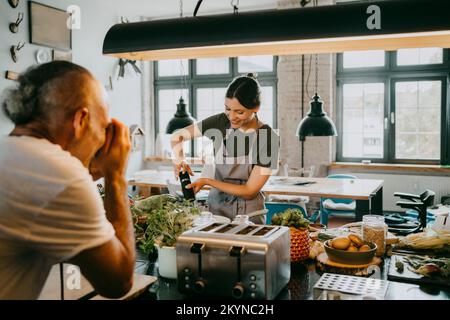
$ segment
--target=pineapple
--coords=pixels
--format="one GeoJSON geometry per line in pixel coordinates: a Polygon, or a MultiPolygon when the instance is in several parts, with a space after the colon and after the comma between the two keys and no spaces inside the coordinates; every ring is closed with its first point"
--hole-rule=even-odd
{"type": "Polygon", "coordinates": [[[273,225],[279,225],[286,226],[290,228],[291,241],[290,247],[291,257],[291,262],[297,262],[305,260],[309,257],[310,249],[308,228],[309,224],[308,220],[304,218],[303,213],[298,209],[288,209],[283,212],[274,215],[271,221],[273,225]]]}
{"type": "Polygon", "coordinates": [[[290,246],[291,258],[291,262],[297,262],[305,260],[309,257],[310,246],[309,243],[309,233],[307,228],[303,228],[297,229],[290,226],[291,242],[290,246]]]}

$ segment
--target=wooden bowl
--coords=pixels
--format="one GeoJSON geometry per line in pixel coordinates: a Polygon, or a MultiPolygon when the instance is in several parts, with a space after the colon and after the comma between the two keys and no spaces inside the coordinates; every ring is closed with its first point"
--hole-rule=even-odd
{"type": "Polygon", "coordinates": [[[355,265],[366,264],[370,263],[373,259],[375,255],[377,247],[375,243],[371,242],[363,242],[371,248],[369,251],[359,252],[352,252],[343,250],[339,250],[332,247],[328,239],[324,244],[325,251],[327,254],[328,258],[332,261],[343,264],[355,265]]]}

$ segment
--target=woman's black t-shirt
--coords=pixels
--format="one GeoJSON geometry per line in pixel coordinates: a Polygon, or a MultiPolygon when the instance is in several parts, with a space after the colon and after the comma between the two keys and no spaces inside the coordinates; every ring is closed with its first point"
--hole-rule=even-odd
{"type": "Polygon", "coordinates": [[[230,122],[225,113],[221,113],[207,118],[197,123],[197,125],[202,134],[213,141],[214,147],[214,153],[216,154],[222,141],[226,149],[227,154],[234,157],[245,156],[249,155],[250,150],[252,150],[250,157],[252,164],[276,170],[278,168],[279,150],[280,140],[279,136],[271,127],[266,124],[262,125],[256,132],[256,140],[255,137],[255,130],[249,133],[245,133],[238,129],[232,129],[230,122]],[[227,139],[225,139],[228,130],[232,130],[227,139]]]}

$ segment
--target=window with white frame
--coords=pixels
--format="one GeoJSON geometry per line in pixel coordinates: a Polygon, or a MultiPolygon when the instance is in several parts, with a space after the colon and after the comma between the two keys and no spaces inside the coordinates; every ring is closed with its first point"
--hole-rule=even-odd
{"type": "MultiPolygon", "coordinates": [[[[169,135],[165,134],[166,128],[168,123],[175,113],[179,99],[183,98],[188,110],[195,119],[199,121],[218,113],[224,112],[224,104],[225,94],[228,86],[235,77],[246,74],[250,72],[256,74],[262,90],[262,99],[258,118],[272,127],[277,128],[276,115],[277,56],[247,56],[234,58],[209,58],[190,60],[162,60],[154,63],[155,113],[156,111],[155,124],[157,139],[160,150],[155,151],[167,157],[170,149],[169,135]]],[[[184,149],[187,156],[202,157],[205,153],[204,147],[209,145],[207,139],[196,139],[189,149],[189,144],[185,145],[184,149]]]]}
{"type": "Polygon", "coordinates": [[[372,162],[449,164],[450,147],[449,143],[450,121],[448,120],[450,107],[447,98],[448,81],[450,74],[450,63],[447,49],[437,48],[413,48],[389,52],[381,51],[358,51],[338,54],[337,86],[338,96],[338,146],[337,161],[361,161],[369,158],[372,162]]]}

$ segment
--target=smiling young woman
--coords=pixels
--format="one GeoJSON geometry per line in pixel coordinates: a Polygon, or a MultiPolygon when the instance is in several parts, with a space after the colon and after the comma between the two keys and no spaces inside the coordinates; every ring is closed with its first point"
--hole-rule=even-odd
{"type": "MultiPolygon", "coordinates": [[[[214,115],[174,133],[171,140],[175,158],[175,173],[177,177],[180,170],[187,170],[191,176],[193,172],[184,160],[183,142],[203,136],[207,137],[213,141],[215,158],[215,171],[214,178],[199,178],[190,185],[196,193],[206,185],[212,186],[208,199],[209,210],[214,214],[234,219],[236,215],[244,215],[265,209],[263,193],[260,191],[271,175],[272,170],[276,170],[278,166],[279,148],[279,137],[270,126],[259,121],[257,114],[260,108],[261,100],[261,87],[252,73],[235,78],[229,85],[224,100],[225,109],[223,113],[214,115]]],[[[260,216],[253,219],[254,223],[265,223],[265,217],[260,216]]]]}

